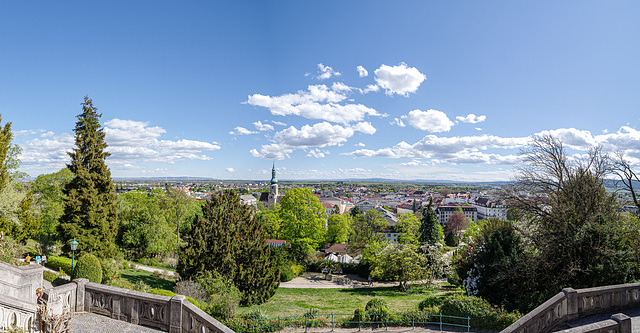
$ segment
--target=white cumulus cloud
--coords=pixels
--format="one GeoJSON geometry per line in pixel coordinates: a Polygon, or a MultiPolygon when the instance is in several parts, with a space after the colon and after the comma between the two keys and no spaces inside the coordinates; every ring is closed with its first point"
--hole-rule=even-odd
{"type": "Polygon", "coordinates": [[[385,90],[386,94],[391,95],[396,94],[404,96],[408,96],[409,93],[414,93],[426,78],[427,77],[414,67],[408,67],[404,62],[397,66],[391,66],[383,65],[374,71],[375,76],[375,80],[380,87],[385,90]]]}
{"type": "Polygon", "coordinates": [[[362,66],[357,66],[357,70],[359,75],[359,77],[364,77],[368,76],[368,71],[362,66]]]}
{"type": "Polygon", "coordinates": [[[456,119],[462,122],[467,123],[475,124],[486,120],[486,116],[482,115],[481,116],[477,116],[474,114],[468,114],[468,115],[464,117],[461,116],[457,116],[456,119]]]}
{"type": "MultiPolygon", "coordinates": [[[[454,124],[447,116],[445,113],[437,110],[422,111],[417,109],[416,110],[410,111],[408,115],[404,115],[400,118],[406,121],[410,125],[415,128],[433,133],[438,132],[448,132],[454,124]]],[[[400,127],[403,123],[396,120],[396,121],[400,127]]]]}
{"type": "Polygon", "coordinates": [[[320,80],[323,80],[331,78],[332,76],[336,76],[336,77],[341,75],[341,73],[336,71],[331,67],[329,66],[325,66],[321,63],[318,64],[318,69],[320,74],[316,77],[320,80]]]}
{"type": "Polygon", "coordinates": [[[256,134],[257,132],[249,130],[243,127],[238,126],[234,128],[234,131],[230,131],[229,134],[234,135],[245,135],[256,134]]]}
{"type": "Polygon", "coordinates": [[[246,103],[256,106],[265,107],[274,115],[284,116],[289,115],[295,115],[310,119],[318,119],[338,123],[346,124],[357,121],[361,121],[367,116],[381,116],[376,110],[360,104],[338,104],[348,97],[342,93],[330,89],[325,85],[310,85],[306,91],[299,91],[294,94],[286,94],[274,97],[258,94],[250,95],[246,103]]]}
{"type": "Polygon", "coordinates": [[[258,121],[253,123],[257,130],[262,131],[269,131],[274,130],[274,127],[272,125],[268,124],[264,124],[260,121],[258,121]]]}
{"type": "Polygon", "coordinates": [[[230,173],[231,173],[235,172],[234,168],[226,168],[226,171],[230,173]]]}

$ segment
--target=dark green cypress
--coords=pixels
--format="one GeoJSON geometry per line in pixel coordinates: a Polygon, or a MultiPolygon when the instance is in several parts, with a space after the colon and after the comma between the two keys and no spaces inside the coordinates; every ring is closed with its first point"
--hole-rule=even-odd
{"type": "Polygon", "coordinates": [[[106,150],[105,134],[99,122],[101,115],[97,113],[97,108],[92,105],[92,100],[85,95],[82,105],[82,113],[78,115],[75,130],[75,147],[72,152],[68,153],[71,158],[71,163],[66,166],[74,175],[73,180],[64,187],[65,201],[64,213],[60,220],[59,230],[66,250],[69,250],[69,243],[74,237],[79,243],[78,250],[90,250],[95,255],[102,258],[108,258],[114,256],[117,250],[115,243],[117,232],[117,213],[116,198],[109,168],[106,164],[106,158],[110,155],[106,150]]]}
{"type": "Polygon", "coordinates": [[[188,236],[189,244],[180,255],[180,274],[183,279],[190,279],[205,271],[215,272],[231,280],[242,293],[241,303],[246,305],[263,303],[273,296],[279,284],[280,275],[276,260],[272,257],[270,248],[266,241],[266,235],[255,215],[252,207],[241,204],[239,196],[234,191],[224,191],[211,197],[203,207],[203,217],[201,222],[197,217],[188,236]]]}
{"type": "Polygon", "coordinates": [[[419,228],[419,242],[422,244],[434,244],[441,240],[439,238],[440,236],[436,224],[439,223],[437,215],[432,208],[432,199],[430,199],[428,207],[422,210],[423,216],[421,220],[421,224],[419,228]]]}

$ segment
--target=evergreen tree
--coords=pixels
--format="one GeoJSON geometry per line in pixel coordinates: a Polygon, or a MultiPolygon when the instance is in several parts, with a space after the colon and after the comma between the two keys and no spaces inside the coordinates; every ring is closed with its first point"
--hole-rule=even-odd
{"type": "Polygon", "coordinates": [[[64,213],[60,220],[59,231],[68,251],[68,241],[74,238],[79,242],[78,250],[91,250],[96,256],[106,258],[115,255],[116,250],[115,241],[118,229],[117,224],[117,208],[115,202],[116,198],[110,172],[104,160],[110,155],[106,150],[105,134],[98,121],[102,114],[97,114],[97,108],[92,105],[92,100],[86,95],[82,104],[83,112],[77,116],[78,121],[74,130],[76,147],[70,153],[71,163],[66,166],[74,175],[73,180],[64,187],[65,203],[64,213]]]}
{"type": "Polygon", "coordinates": [[[180,255],[179,273],[183,279],[192,279],[199,275],[208,271],[230,279],[242,294],[241,303],[249,305],[263,303],[273,295],[279,284],[280,276],[276,258],[272,258],[270,248],[266,241],[266,236],[261,224],[256,218],[252,208],[241,203],[238,195],[232,191],[224,191],[217,195],[213,195],[203,206],[203,218],[196,217],[188,236],[189,244],[180,255]]]}
{"type": "Polygon", "coordinates": [[[442,233],[441,228],[438,228],[438,218],[436,212],[432,208],[432,199],[430,199],[429,203],[426,209],[423,209],[423,215],[419,229],[418,233],[420,238],[418,239],[421,244],[434,244],[442,240],[442,233]]]}

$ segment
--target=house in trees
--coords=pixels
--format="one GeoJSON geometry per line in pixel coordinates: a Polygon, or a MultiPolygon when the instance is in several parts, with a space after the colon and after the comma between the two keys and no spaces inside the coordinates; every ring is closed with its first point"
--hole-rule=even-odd
{"type": "Polygon", "coordinates": [[[487,220],[491,218],[496,218],[499,220],[507,220],[507,207],[499,203],[488,198],[478,198],[471,204],[477,209],[478,215],[478,219],[487,220]]]}

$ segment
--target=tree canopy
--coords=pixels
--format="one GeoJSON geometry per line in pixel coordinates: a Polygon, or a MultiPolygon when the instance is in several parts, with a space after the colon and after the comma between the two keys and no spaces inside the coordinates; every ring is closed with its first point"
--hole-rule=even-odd
{"type": "Polygon", "coordinates": [[[282,221],[281,230],[282,237],[293,245],[299,247],[301,252],[310,253],[317,248],[324,242],[326,230],[325,226],[327,215],[325,210],[317,197],[315,197],[310,189],[304,188],[296,188],[286,192],[285,196],[281,200],[281,204],[279,210],[279,214],[282,221]]]}

